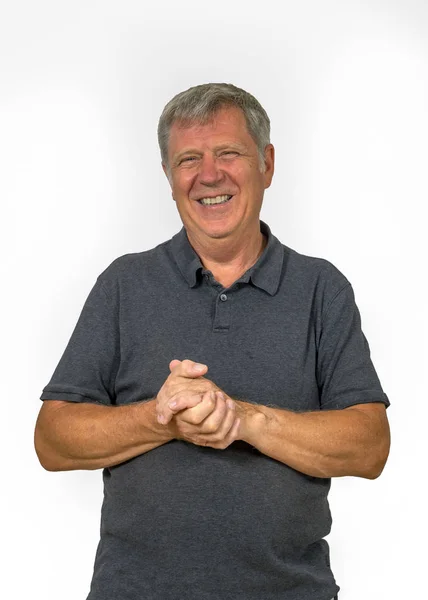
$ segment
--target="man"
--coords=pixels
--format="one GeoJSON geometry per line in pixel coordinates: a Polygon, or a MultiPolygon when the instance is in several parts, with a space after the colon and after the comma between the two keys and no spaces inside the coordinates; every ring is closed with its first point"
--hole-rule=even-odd
{"type": "Polygon", "coordinates": [[[327,497],[332,477],[350,475],[374,479],[382,472],[389,452],[389,429],[385,410],[389,403],[374,369],[351,284],[337,268],[324,259],[305,256],[282,244],[259,218],[265,188],[269,187],[275,167],[268,115],[253,96],[231,84],[205,84],[176,95],[163,110],[158,130],[162,161],[184,228],[173,238],[148,251],[120,256],[96,279],[66,349],[41,397],[44,402],[36,425],[35,446],[41,464],[50,471],[103,468],[104,494],[100,537],[88,600],[331,600],[339,590],[330,567],[328,544],[324,539],[332,527],[327,497]]]}

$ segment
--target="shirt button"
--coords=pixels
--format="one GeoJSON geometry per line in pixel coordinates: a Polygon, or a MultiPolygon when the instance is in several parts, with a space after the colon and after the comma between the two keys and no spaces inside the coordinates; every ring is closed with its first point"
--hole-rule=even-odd
{"type": "Polygon", "coordinates": [[[227,295],[223,293],[223,294],[220,295],[220,299],[223,301],[226,301],[227,299],[227,295]]]}

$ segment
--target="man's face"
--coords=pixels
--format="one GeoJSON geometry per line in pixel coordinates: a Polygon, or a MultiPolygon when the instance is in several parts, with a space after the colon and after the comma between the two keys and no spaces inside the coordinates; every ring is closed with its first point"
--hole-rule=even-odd
{"type": "MultiPolygon", "coordinates": [[[[180,216],[188,233],[203,241],[207,238],[222,238],[235,234],[246,235],[258,221],[265,188],[269,187],[272,179],[274,167],[274,150],[271,144],[265,150],[265,171],[261,172],[256,144],[248,132],[243,112],[233,106],[219,109],[210,123],[203,125],[196,124],[186,127],[176,122],[171,126],[168,150],[170,171],[168,177],[180,216]],[[232,196],[225,203],[205,205],[199,201],[209,198],[219,200],[219,196],[232,196]]],[[[168,175],[166,166],[163,164],[164,171],[168,175]]]]}

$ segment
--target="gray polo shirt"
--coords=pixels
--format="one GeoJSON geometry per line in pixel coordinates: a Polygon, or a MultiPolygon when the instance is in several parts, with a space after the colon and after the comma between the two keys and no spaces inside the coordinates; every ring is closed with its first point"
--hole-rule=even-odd
{"type": "MultiPolygon", "coordinates": [[[[208,377],[231,396],[254,403],[296,411],[337,410],[359,403],[380,402],[389,405],[372,363],[351,284],[339,270],[327,260],[303,255],[281,243],[261,220],[260,227],[269,242],[258,260],[241,278],[225,290],[203,266],[189,242],[184,228],[173,238],[148,251],[123,255],[112,262],[98,277],[86,301],[68,345],[40,398],[119,406],[155,397],[169,373],[168,363],[173,359],[189,359],[209,365],[208,377]]],[[[104,494],[100,536],[88,600],[329,600],[339,591],[330,567],[329,549],[324,537],[330,532],[331,518],[327,497],[331,480],[309,476],[265,455],[243,441],[236,441],[224,451],[174,440],[118,465],[103,469],[104,494]]]]}

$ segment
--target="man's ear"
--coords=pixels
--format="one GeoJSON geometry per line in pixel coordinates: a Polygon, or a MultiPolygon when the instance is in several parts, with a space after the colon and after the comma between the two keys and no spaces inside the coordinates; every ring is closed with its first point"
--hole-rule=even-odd
{"type": "Polygon", "coordinates": [[[171,184],[170,178],[169,175],[168,167],[166,166],[164,162],[162,162],[162,167],[165,174],[167,178],[169,183],[171,184]]]}
{"type": "MultiPolygon", "coordinates": [[[[162,161],[162,167],[166,177],[167,177],[169,183],[172,191],[172,188],[172,183],[169,174],[168,167],[162,161]]],[[[173,192],[171,192],[171,196],[175,202],[175,198],[174,197],[173,192]]]]}
{"type": "Polygon", "coordinates": [[[265,189],[270,187],[274,172],[275,152],[273,144],[268,144],[265,149],[265,168],[264,175],[265,185],[265,189]]]}

